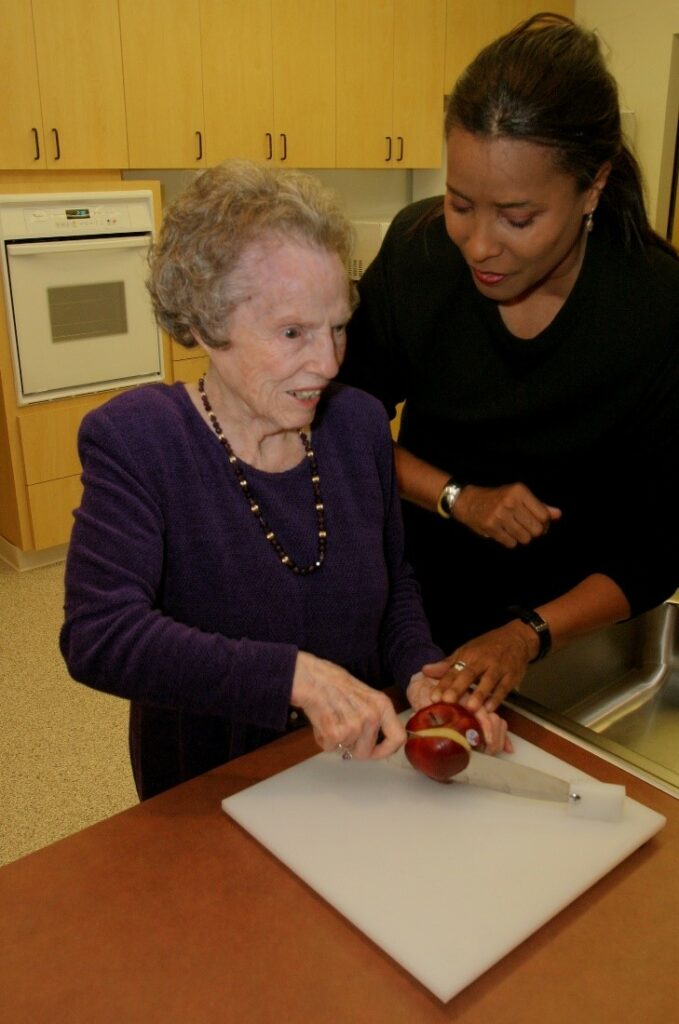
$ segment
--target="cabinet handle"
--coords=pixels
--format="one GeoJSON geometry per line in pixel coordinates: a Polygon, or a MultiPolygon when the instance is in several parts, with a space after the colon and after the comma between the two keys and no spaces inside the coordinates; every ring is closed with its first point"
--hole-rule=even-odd
{"type": "Polygon", "coordinates": [[[285,161],[287,158],[287,137],[285,133],[281,133],[280,138],[283,144],[282,149],[281,161],[285,161]]]}
{"type": "Polygon", "coordinates": [[[198,151],[196,159],[197,161],[201,161],[203,157],[202,131],[196,131],[195,134],[197,138],[198,144],[198,151]]]}
{"type": "Polygon", "coordinates": [[[396,138],[399,144],[399,154],[397,157],[397,162],[401,162],[404,157],[404,138],[400,136],[396,138]]]}
{"type": "Polygon", "coordinates": [[[387,154],[385,158],[385,162],[389,162],[392,157],[392,139],[390,136],[386,136],[387,148],[387,154]]]}
{"type": "Polygon", "coordinates": [[[59,134],[57,129],[53,128],[52,131],[54,137],[55,145],[55,161],[60,160],[60,149],[59,134]]]}
{"type": "Polygon", "coordinates": [[[31,129],[34,137],[35,153],[34,160],[37,161],[40,159],[40,151],[39,136],[38,131],[35,127],[31,129]]]}
{"type": "Polygon", "coordinates": [[[268,154],[266,158],[268,160],[272,160],[273,156],[273,143],[272,134],[268,131],[265,136],[267,143],[267,150],[268,154]]]}

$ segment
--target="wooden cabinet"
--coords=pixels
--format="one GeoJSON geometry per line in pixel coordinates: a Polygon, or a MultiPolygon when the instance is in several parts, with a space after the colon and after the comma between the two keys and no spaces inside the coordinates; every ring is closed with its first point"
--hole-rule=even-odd
{"type": "Polygon", "coordinates": [[[77,451],[77,436],[80,423],[86,413],[107,401],[118,392],[105,392],[99,394],[58,402],[46,403],[22,410],[17,422],[25,479],[28,508],[34,550],[39,550],[66,543],[70,535],[73,521],[73,510],[79,506],[82,489],[80,476],[81,468],[77,451]]]}
{"type": "Polygon", "coordinates": [[[188,383],[197,381],[208,368],[209,362],[208,356],[197,346],[189,348],[172,340],[170,345],[172,364],[172,378],[174,382],[180,381],[188,383]]]}
{"type": "Polygon", "coordinates": [[[337,0],[337,167],[433,167],[439,165],[441,156],[445,19],[444,0],[422,0],[416,5],[406,0],[375,0],[369,4],[361,0],[337,0]]]}
{"type": "Polygon", "coordinates": [[[547,4],[542,0],[487,0],[482,5],[476,0],[447,0],[445,83],[446,93],[450,92],[459,75],[482,48],[526,18],[545,10],[573,17],[575,4],[573,0],[551,0],[547,4]]]}
{"type": "Polygon", "coordinates": [[[119,0],[130,161],[133,167],[200,168],[233,156],[299,166],[334,166],[335,121],[334,0],[144,0],[119,0]]]}
{"type": "Polygon", "coordinates": [[[211,164],[230,157],[241,157],[297,166],[335,166],[335,67],[334,34],[335,0],[200,0],[203,87],[207,155],[211,164]]]}
{"type": "Polygon", "coordinates": [[[274,77],[274,157],[277,162],[307,167],[331,167],[335,165],[335,115],[336,87],[335,64],[335,0],[272,0],[273,67],[274,77]]]}
{"type": "Polygon", "coordinates": [[[0,49],[0,102],[3,113],[3,122],[0,134],[0,167],[14,169],[29,169],[45,167],[44,147],[41,110],[31,4],[30,0],[0,0],[0,35],[2,42],[0,49]]]}
{"type": "Polygon", "coordinates": [[[273,156],[273,141],[274,135],[271,0],[200,0],[206,143],[210,164],[233,157],[265,160],[273,156]]]}
{"type": "Polygon", "coordinates": [[[0,167],[11,169],[55,168],[60,169],[127,167],[128,162],[117,0],[32,0],[0,0],[0,27],[3,43],[0,59],[0,87],[2,91],[3,129],[0,141],[0,167]]]}
{"type": "Polygon", "coordinates": [[[207,371],[209,364],[208,356],[202,355],[177,361],[173,365],[173,374],[175,382],[182,382],[186,383],[197,382],[202,375],[207,371]]]}
{"type": "MultiPolygon", "coordinates": [[[[38,551],[68,542],[73,522],[73,510],[79,506],[82,491],[81,468],[77,450],[77,437],[80,424],[84,415],[108,401],[120,392],[111,391],[62,401],[46,403],[23,409],[17,419],[18,432],[25,479],[28,510],[34,549],[38,551]]],[[[208,358],[197,349],[187,349],[172,343],[173,367],[172,376],[175,381],[196,382],[207,368],[208,358]]]]}
{"type": "MultiPolygon", "coordinates": [[[[425,0],[247,0],[29,0],[0,0],[0,96],[4,115],[0,143],[0,167],[16,170],[139,167],[200,168],[234,156],[304,167],[431,167],[439,165],[441,149],[442,98],[480,47],[545,5],[538,0],[425,0]]],[[[575,0],[551,0],[550,9],[572,16],[575,0]]]]}
{"type": "Polygon", "coordinates": [[[409,167],[432,167],[440,164],[442,136],[445,9],[443,3],[435,0],[413,4],[405,0],[397,0],[394,7],[394,77],[393,108],[394,162],[409,167]]]}
{"type": "MultiPolygon", "coordinates": [[[[206,165],[202,75],[200,12],[198,0],[119,0],[124,80],[127,105],[127,124],[130,167],[200,168],[206,165]]],[[[242,52],[238,59],[247,59],[242,52]]]]}
{"type": "Polygon", "coordinates": [[[117,2],[112,0],[32,0],[47,166],[59,169],[124,167],[128,165],[124,96],[117,2]]]}

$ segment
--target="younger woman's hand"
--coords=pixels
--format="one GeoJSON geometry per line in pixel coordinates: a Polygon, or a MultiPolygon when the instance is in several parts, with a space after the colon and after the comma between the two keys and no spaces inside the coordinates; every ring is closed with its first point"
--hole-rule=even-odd
{"type": "MultiPolygon", "coordinates": [[[[475,710],[470,707],[479,721],[483,734],[487,753],[492,754],[500,752],[512,753],[513,749],[507,730],[507,725],[504,719],[496,713],[488,711],[482,707],[475,710]]],[[[422,671],[414,675],[411,679],[406,692],[410,704],[414,711],[443,700],[439,694],[439,684],[436,679],[428,678],[422,671]]],[[[464,706],[470,706],[471,693],[463,693],[456,701],[464,706]]]]}
{"type": "Polygon", "coordinates": [[[432,699],[447,702],[456,702],[473,687],[468,706],[475,714],[482,706],[488,711],[495,711],[506,695],[520,683],[532,658],[538,653],[539,640],[533,630],[517,619],[503,626],[488,632],[462,645],[442,661],[423,666],[422,672],[435,683],[432,699]]]}
{"type": "Polygon", "coordinates": [[[544,504],[521,482],[492,488],[469,484],[464,487],[455,504],[453,514],[454,518],[482,537],[493,540],[510,550],[520,544],[525,545],[547,533],[552,522],[561,517],[561,509],[544,504]]]}

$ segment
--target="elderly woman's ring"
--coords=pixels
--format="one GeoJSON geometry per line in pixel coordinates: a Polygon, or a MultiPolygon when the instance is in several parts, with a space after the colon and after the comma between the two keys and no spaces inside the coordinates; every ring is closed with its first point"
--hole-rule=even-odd
{"type": "Polygon", "coordinates": [[[466,661],[458,660],[453,663],[452,668],[459,672],[465,669],[467,666],[466,661]]]}
{"type": "Polygon", "coordinates": [[[338,743],[336,748],[337,752],[341,754],[342,759],[346,761],[351,760],[353,756],[350,748],[346,747],[342,744],[338,743]]]}

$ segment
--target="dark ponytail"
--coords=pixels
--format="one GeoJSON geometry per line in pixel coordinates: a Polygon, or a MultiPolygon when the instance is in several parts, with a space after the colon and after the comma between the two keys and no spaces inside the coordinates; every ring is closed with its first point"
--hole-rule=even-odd
{"type": "Polygon", "coordinates": [[[581,192],[589,188],[603,164],[610,161],[611,169],[595,215],[605,221],[614,239],[629,252],[653,244],[676,256],[673,246],[652,229],[646,213],[640,167],[622,137],[617,84],[605,65],[596,35],[576,25],[572,20],[556,14],[538,13],[484,48],[461,75],[447,105],[445,124],[446,136],[455,125],[475,135],[506,137],[552,147],[558,166],[574,177],[581,192]]]}

